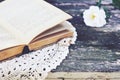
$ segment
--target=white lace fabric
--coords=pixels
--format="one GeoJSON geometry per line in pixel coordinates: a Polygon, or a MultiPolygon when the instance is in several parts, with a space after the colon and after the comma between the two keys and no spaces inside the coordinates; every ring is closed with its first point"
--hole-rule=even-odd
{"type": "Polygon", "coordinates": [[[48,72],[52,71],[51,70],[56,68],[61,63],[64,58],[65,60],[65,58],[69,52],[69,48],[70,44],[74,44],[74,43],[76,39],[77,34],[76,33],[75,28],[71,29],[74,31],[74,35],[73,37],[65,38],[53,44],[48,45],[43,48],[40,49],[36,51],[25,54],[7,61],[0,62],[0,80],[44,80],[47,76],[48,72]]]}

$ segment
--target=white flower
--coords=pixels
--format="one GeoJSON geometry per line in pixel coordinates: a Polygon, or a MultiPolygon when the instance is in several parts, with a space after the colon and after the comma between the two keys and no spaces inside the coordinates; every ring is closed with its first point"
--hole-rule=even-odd
{"type": "Polygon", "coordinates": [[[101,10],[98,6],[91,6],[89,9],[84,11],[83,16],[85,24],[92,27],[101,27],[106,24],[106,22],[105,18],[106,18],[105,12],[102,8],[101,10]]]}

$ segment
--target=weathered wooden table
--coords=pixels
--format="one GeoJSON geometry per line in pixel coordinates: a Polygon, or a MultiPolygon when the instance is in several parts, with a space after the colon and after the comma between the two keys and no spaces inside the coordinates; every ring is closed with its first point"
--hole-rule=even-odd
{"type": "MultiPolygon", "coordinates": [[[[51,71],[54,72],[116,72],[118,73],[107,74],[110,75],[114,74],[113,78],[114,77],[115,79],[115,74],[120,74],[119,72],[120,70],[120,10],[115,8],[111,2],[108,2],[111,0],[103,0],[102,4],[107,10],[110,14],[110,18],[109,18],[107,23],[104,27],[98,28],[92,28],[88,26],[85,25],[83,21],[82,14],[84,10],[89,8],[89,6],[94,5],[96,4],[95,0],[46,0],[50,3],[54,5],[68,13],[72,15],[74,17],[70,21],[75,27],[77,31],[78,35],[78,38],[75,45],[72,45],[70,48],[70,53],[60,66],[55,70],[51,71]]],[[[120,78],[118,77],[114,80],[120,80],[120,78]]],[[[99,80],[97,79],[89,79],[92,80],[99,80]]],[[[102,75],[107,75],[106,73],[102,75]]],[[[104,80],[108,80],[107,78],[104,80]]],[[[70,80],[72,79],[67,79],[70,80]]],[[[99,79],[102,80],[104,79],[99,79]]],[[[79,78],[78,80],[80,80],[79,78]]]]}
{"type": "MultiPolygon", "coordinates": [[[[50,73],[47,80],[120,80],[120,38],[120,10],[113,7],[112,3],[108,2],[111,0],[103,0],[103,6],[108,9],[108,11],[110,14],[110,18],[109,18],[107,23],[104,27],[98,28],[92,28],[88,26],[85,25],[83,21],[82,14],[84,10],[89,8],[89,6],[97,4],[94,2],[97,0],[46,0],[50,3],[61,9],[70,14],[73,16],[73,17],[74,18],[69,21],[74,25],[76,29],[78,34],[78,38],[75,45],[72,45],[70,48],[70,53],[60,66],[56,67],[58,68],[54,70],[52,70],[52,73],[50,73]]],[[[2,0],[0,0],[0,1],[4,1],[2,0]]]]}

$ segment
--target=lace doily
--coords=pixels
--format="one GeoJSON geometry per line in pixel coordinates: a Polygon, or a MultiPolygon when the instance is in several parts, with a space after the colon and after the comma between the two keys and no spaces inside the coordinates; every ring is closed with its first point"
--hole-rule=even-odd
{"type": "Polygon", "coordinates": [[[44,80],[47,76],[48,72],[52,71],[51,70],[56,68],[61,63],[64,58],[65,60],[65,58],[69,52],[69,45],[74,43],[76,39],[77,34],[76,33],[75,28],[72,28],[72,29],[74,32],[74,36],[69,38],[65,38],[56,43],[49,45],[39,50],[25,54],[19,57],[13,58],[13,59],[2,62],[0,62],[0,80],[44,80]]]}

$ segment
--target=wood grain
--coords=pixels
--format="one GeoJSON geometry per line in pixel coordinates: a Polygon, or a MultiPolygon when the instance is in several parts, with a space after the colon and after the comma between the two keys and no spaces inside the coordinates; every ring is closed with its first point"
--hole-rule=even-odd
{"type": "Polygon", "coordinates": [[[120,72],[107,73],[103,72],[56,72],[54,73],[49,73],[48,78],[47,76],[46,80],[120,80],[120,72]]]}
{"type": "Polygon", "coordinates": [[[53,70],[53,72],[77,72],[75,71],[80,72],[113,72],[120,71],[120,10],[115,8],[114,7],[110,2],[112,1],[108,0],[102,0],[102,3],[103,5],[107,10],[110,14],[111,17],[110,17],[105,26],[98,28],[87,26],[85,24],[83,18],[83,11],[87,9],[92,5],[93,7],[96,3],[95,0],[47,0],[47,1],[63,10],[73,16],[73,20],[72,18],[70,21],[76,29],[78,35],[77,39],[76,44],[71,46],[70,48],[70,52],[66,59],[63,62],[56,70],[53,70]]]}

